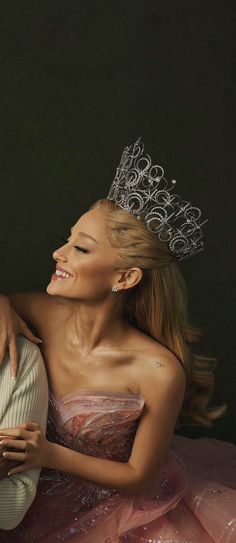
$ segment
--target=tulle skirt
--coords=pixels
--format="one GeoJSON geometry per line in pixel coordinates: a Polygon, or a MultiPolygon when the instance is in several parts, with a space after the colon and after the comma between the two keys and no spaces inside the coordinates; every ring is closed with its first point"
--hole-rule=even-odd
{"type": "Polygon", "coordinates": [[[87,508],[82,506],[83,494],[91,492],[91,485],[81,482],[78,489],[78,479],[65,478],[63,485],[58,485],[55,492],[45,491],[45,483],[40,483],[37,497],[20,525],[14,530],[0,533],[0,542],[5,543],[60,543],[64,542],[77,543],[236,543],[236,446],[231,443],[211,438],[203,438],[193,439],[174,434],[169,452],[164,463],[148,489],[141,494],[130,495],[119,492],[109,495],[97,493],[93,503],[87,508]]]}

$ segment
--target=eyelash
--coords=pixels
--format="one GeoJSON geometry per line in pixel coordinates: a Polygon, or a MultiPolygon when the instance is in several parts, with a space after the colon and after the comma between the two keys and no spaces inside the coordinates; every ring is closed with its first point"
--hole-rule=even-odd
{"type": "MultiPolygon", "coordinates": [[[[79,246],[75,246],[73,247],[79,251],[86,253],[88,252],[87,249],[85,249],[79,246]]],[[[61,238],[61,242],[62,241],[66,243],[68,243],[68,240],[64,238],[61,238]]]]}

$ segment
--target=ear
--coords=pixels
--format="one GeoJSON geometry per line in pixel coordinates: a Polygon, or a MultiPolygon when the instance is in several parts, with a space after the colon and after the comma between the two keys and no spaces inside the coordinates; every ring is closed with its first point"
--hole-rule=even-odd
{"type": "Polygon", "coordinates": [[[131,268],[127,270],[123,270],[120,277],[116,282],[116,285],[120,288],[118,289],[125,290],[131,288],[137,285],[142,279],[143,275],[143,271],[139,268],[131,268]]]}

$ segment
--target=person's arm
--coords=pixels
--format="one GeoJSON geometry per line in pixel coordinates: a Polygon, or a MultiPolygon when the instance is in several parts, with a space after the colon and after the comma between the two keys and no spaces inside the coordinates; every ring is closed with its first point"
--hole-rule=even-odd
{"type": "Polygon", "coordinates": [[[0,367],[7,348],[9,348],[9,360],[13,377],[17,375],[18,361],[18,356],[15,343],[18,334],[22,334],[32,342],[37,344],[47,336],[50,331],[50,326],[53,330],[56,318],[63,318],[64,313],[67,311],[68,303],[62,303],[61,298],[56,296],[51,296],[45,292],[37,292],[36,291],[4,295],[0,294],[1,335],[0,340],[0,367]],[[34,332],[39,333],[39,337],[34,336],[34,332]]]}
{"type": "Polygon", "coordinates": [[[0,304],[1,326],[0,349],[0,367],[1,367],[7,348],[9,351],[9,359],[11,370],[11,374],[14,378],[16,376],[18,367],[18,355],[16,345],[16,338],[19,334],[23,334],[26,337],[32,342],[38,344],[41,340],[34,335],[29,328],[26,323],[14,309],[9,298],[6,295],[0,294],[0,304]]]}
{"type": "MultiPolygon", "coordinates": [[[[183,370],[171,354],[172,364],[168,363],[170,357],[160,357],[158,352],[157,359],[162,362],[161,367],[152,371],[144,370],[142,386],[142,394],[145,399],[145,405],[139,421],[130,457],[128,462],[116,461],[87,455],[48,441],[37,426],[32,424],[27,428],[17,429],[9,428],[9,435],[14,435],[25,441],[23,449],[28,448],[28,453],[7,452],[7,458],[14,460],[24,460],[29,467],[43,466],[48,468],[66,472],[107,488],[114,488],[126,493],[143,492],[157,473],[166,456],[172,437],[178,415],[183,401],[186,381],[183,370]]],[[[12,469],[13,474],[23,472],[27,467],[23,465],[12,469]]],[[[9,447],[17,447],[17,442],[9,438],[9,447]]]]}
{"type": "MultiPolygon", "coordinates": [[[[5,356],[0,372],[0,424],[1,428],[7,428],[16,426],[23,422],[34,421],[39,423],[45,434],[48,408],[48,385],[46,373],[40,349],[21,335],[17,339],[16,343],[19,357],[19,368],[16,380],[13,380],[10,375],[10,366],[8,362],[8,355],[5,356]]],[[[36,490],[40,472],[39,468],[25,472],[20,475],[13,475],[5,478],[0,481],[0,529],[9,530],[13,529],[20,523],[34,499],[36,494],[36,490]]]]}
{"type": "Polygon", "coordinates": [[[15,312],[22,318],[27,325],[36,329],[37,329],[41,322],[41,314],[47,312],[52,303],[52,297],[47,292],[41,291],[30,291],[28,292],[12,293],[8,293],[4,296],[6,296],[15,312]]]}

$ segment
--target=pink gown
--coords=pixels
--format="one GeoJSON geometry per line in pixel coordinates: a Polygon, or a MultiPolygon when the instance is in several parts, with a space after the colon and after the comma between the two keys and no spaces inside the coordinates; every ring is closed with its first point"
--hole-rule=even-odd
{"type": "MultiPolygon", "coordinates": [[[[109,489],[67,474],[53,470],[42,469],[36,498],[20,525],[16,529],[9,531],[0,531],[0,543],[63,543],[213,543],[236,543],[236,446],[231,443],[211,438],[191,439],[174,433],[170,448],[161,467],[149,488],[142,494],[126,494],[115,489],[109,489]]],[[[100,392],[86,390],[69,393],[59,401],[50,393],[48,430],[48,439],[88,455],[126,462],[130,455],[140,414],[145,403],[141,395],[132,393],[100,392]]]]}

